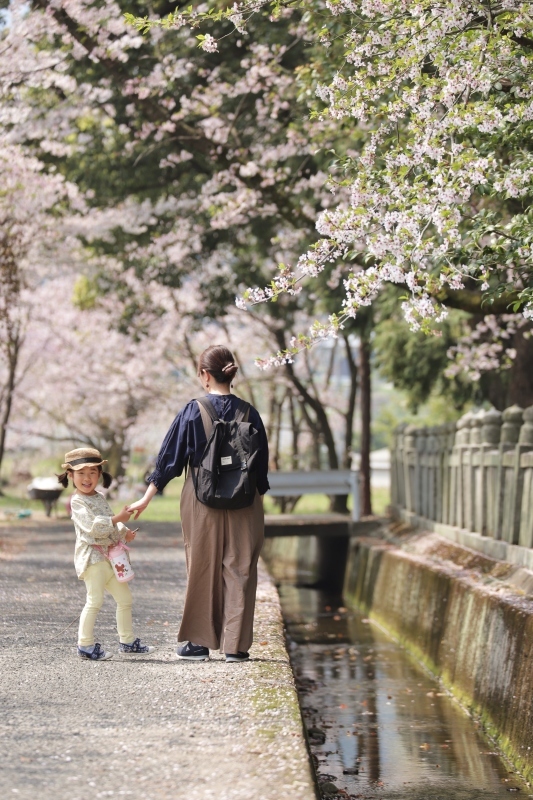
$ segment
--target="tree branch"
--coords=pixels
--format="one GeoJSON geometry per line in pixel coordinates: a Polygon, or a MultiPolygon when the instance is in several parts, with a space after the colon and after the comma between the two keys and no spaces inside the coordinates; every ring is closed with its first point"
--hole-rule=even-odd
{"type": "Polygon", "coordinates": [[[519,294],[517,291],[513,292],[507,292],[498,297],[492,298],[488,297],[480,292],[466,289],[454,290],[449,289],[440,292],[434,297],[448,307],[464,311],[471,314],[475,314],[485,316],[493,314],[499,314],[512,313],[511,306],[519,300],[519,294]]]}

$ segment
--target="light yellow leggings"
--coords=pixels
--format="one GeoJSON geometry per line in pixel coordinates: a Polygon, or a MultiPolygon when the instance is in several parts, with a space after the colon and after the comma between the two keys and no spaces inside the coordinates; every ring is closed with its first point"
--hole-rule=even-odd
{"type": "Polygon", "coordinates": [[[95,644],[94,633],[94,627],[97,615],[103,603],[105,590],[109,592],[117,603],[116,615],[117,629],[121,643],[132,643],[134,639],[132,624],[132,596],[128,583],[122,583],[118,581],[109,562],[105,560],[93,564],[88,567],[83,576],[87,591],[87,599],[80,618],[78,641],[78,646],[87,647],[95,644]]]}

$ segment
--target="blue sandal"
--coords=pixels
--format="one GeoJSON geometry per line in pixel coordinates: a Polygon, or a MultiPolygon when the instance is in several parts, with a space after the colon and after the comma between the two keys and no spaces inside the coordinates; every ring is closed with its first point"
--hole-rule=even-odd
{"type": "Polygon", "coordinates": [[[112,654],[105,652],[100,643],[96,643],[92,651],[91,652],[87,652],[78,646],[77,651],[78,656],[82,659],[87,660],[107,660],[112,658],[112,654]]]}
{"type": "Polygon", "coordinates": [[[152,646],[141,645],[140,639],[138,638],[133,641],[134,642],[128,644],[124,643],[119,643],[119,652],[123,654],[133,654],[142,655],[152,653],[156,648],[152,646]]]}

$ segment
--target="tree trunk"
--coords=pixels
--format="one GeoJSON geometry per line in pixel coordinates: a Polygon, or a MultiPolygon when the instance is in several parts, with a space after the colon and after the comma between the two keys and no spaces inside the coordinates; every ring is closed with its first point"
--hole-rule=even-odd
{"type": "Polygon", "coordinates": [[[0,469],[4,459],[8,424],[11,413],[16,385],[16,376],[20,352],[24,337],[25,313],[21,303],[21,293],[23,286],[17,258],[14,250],[19,235],[8,229],[2,231],[3,236],[0,241],[0,352],[6,363],[7,377],[5,386],[0,395],[0,405],[2,409],[0,423],[0,469]]]}
{"type": "Polygon", "coordinates": [[[353,420],[354,420],[356,397],[357,391],[358,369],[349,344],[348,336],[344,336],[346,355],[350,373],[350,389],[348,401],[348,405],[345,417],[345,429],[343,463],[343,467],[348,470],[351,466],[352,452],[353,420]]]}
{"type": "Polygon", "coordinates": [[[338,344],[338,339],[333,340],[333,345],[330,352],[330,356],[329,360],[327,373],[325,383],[325,388],[328,389],[330,384],[333,373],[335,362],[336,353],[338,344]]]}
{"type": "Polygon", "coordinates": [[[285,366],[286,373],[298,392],[302,401],[312,409],[316,416],[316,421],[321,433],[328,455],[329,469],[339,469],[339,462],[333,435],[324,405],[316,398],[312,396],[301,381],[295,374],[291,363],[285,366]]]}
{"type": "Polygon", "coordinates": [[[269,443],[272,439],[274,431],[276,414],[276,384],[271,384],[270,391],[270,399],[269,406],[268,419],[266,427],[266,434],[267,440],[269,443]]]}
{"type": "Polygon", "coordinates": [[[281,429],[283,398],[280,402],[276,400],[274,423],[274,446],[273,457],[272,457],[275,470],[280,470],[280,451],[281,429]]]}
{"type": "Polygon", "coordinates": [[[296,418],[295,402],[292,393],[289,392],[288,398],[291,423],[292,440],[291,459],[291,469],[296,471],[299,467],[299,424],[296,418]]]}
{"type": "Polygon", "coordinates": [[[3,408],[0,423],[0,472],[2,466],[5,450],[8,423],[10,418],[15,388],[16,373],[20,348],[20,342],[18,338],[12,342],[8,348],[8,375],[6,384],[3,394],[3,408]]]}
{"type": "MultiPolygon", "coordinates": [[[[514,336],[513,345],[516,350],[516,357],[509,372],[509,387],[507,401],[508,406],[516,404],[524,408],[533,405],[533,338],[525,338],[523,329],[514,336]]],[[[531,329],[527,332],[531,333],[531,329]]]]}
{"type": "MultiPolygon", "coordinates": [[[[290,372],[294,384],[299,393],[304,416],[309,420],[308,410],[305,406],[310,406],[315,413],[316,417],[314,436],[315,458],[318,463],[318,469],[320,469],[319,433],[323,440],[328,454],[328,463],[329,469],[338,470],[340,466],[333,435],[326,412],[325,408],[320,401],[312,396],[305,388],[292,369],[292,365],[287,365],[286,369],[290,372]]],[[[348,513],[347,496],[339,496],[335,495],[330,497],[330,511],[338,513],[348,513]]]]}
{"type": "MultiPolygon", "coordinates": [[[[290,462],[292,470],[298,470],[299,466],[298,442],[299,434],[299,426],[296,419],[295,408],[295,401],[291,390],[289,387],[282,402],[288,401],[291,424],[291,431],[292,435],[291,446],[291,458],[290,462]]],[[[288,496],[280,498],[283,502],[281,509],[283,513],[292,513],[301,496],[288,496]]]]}
{"type": "Polygon", "coordinates": [[[371,351],[370,338],[362,334],[360,341],[360,360],[359,364],[361,405],[361,444],[360,467],[361,515],[368,516],[372,514],[370,457],[371,437],[371,365],[370,361],[371,351]]]}
{"type": "Polygon", "coordinates": [[[234,347],[234,355],[238,364],[239,368],[239,373],[240,379],[239,383],[245,385],[248,392],[249,403],[250,402],[252,406],[257,407],[257,402],[255,396],[253,385],[246,373],[244,369],[243,364],[236,349],[234,347]]]}
{"type": "MultiPolygon", "coordinates": [[[[349,345],[348,336],[344,336],[346,353],[350,374],[350,386],[347,409],[344,416],[345,420],[344,441],[344,451],[342,457],[342,465],[343,469],[351,469],[352,453],[353,424],[355,412],[355,406],[357,391],[358,369],[349,345]]],[[[330,498],[330,506],[331,510],[339,513],[347,513],[348,509],[348,495],[337,495],[330,498]]]]}
{"type": "Polygon", "coordinates": [[[129,459],[129,449],[125,445],[125,437],[123,432],[118,433],[113,433],[110,437],[110,444],[106,449],[108,464],[103,467],[104,470],[109,472],[118,483],[121,483],[126,473],[126,464],[129,459]]]}
{"type": "Polygon", "coordinates": [[[516,356],[509,370],[502,370],[498,372],[489,372],[482,376],[481,381],[483,392],[495,408],[501,411],[510,406],[515,404],[523,408],[533,405],[533,371],[532,367],[533,361],[533,338],[526,338],[524,333],[530,333],[531,329],[518,331],[513,338],[512,345],[516,350],[516,356]]]}
{"type": "Polygon", "coordinates": [[[316,421],[312,418],[307,405],[300,395],[296,395],[296,399],[300,406],[301,412],[311,436],[312,440],[310,468],[314,470],[321,470],[320,445],[320,427],[316,421]]]}
{"type": "MultiPolygon", "coordinates": [[[[339,463],[333,435],[324,405],[315,397],[310,393],[295,373],[294,369],[292,364],[285,364],[285,374],[297,391],[301,403],[311,407],[316,416],[316,420],[321,432],[328,455],[329,469],[339,469],[339,463]]],[[[284,331],[276,329],[275,334],[280,351],[286,349],[286,345],[284,331]]]]}

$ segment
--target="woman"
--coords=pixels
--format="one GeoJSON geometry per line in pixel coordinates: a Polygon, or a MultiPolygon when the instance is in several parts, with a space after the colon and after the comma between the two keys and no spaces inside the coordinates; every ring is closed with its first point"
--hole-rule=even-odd
{"type": "MultiPolygon", "coordinates": [[[[182,491],[180,506],[188,575],[188,583],[182,620],[178,640],[187,644],[178,647],[177,654],[182,659],[202,661],[208,659],[210,649],[224,651],[227,663],[247,661],[253,638],[253,621],[257,580],[257,564],[264,537],[264,517],[262,496],[268,489],[268,446],[264,426],[257,410],[250,405],[248,420],[259,433],[259,451],[256,471],[257,489],[252,505],[245,508],[229,510],[208,507],[197,499],[191,473],[198,467],[206,446],[207,438],[198,401],[193,400],[182,409],[172,424],[164,440],[144,497],[127,508],[138,517],[145,509],[155,494],[163,489],[171,479],[180,475],[187,466],[191,468],[182,491]]],[[[206,349],[198,360],[198,377],[219,418],[228,421],[233,420],[240,403],[240,399],[231,393],[231,383],[238,370],[231,352],[225,346],[215,345],[206,349]]]]}

